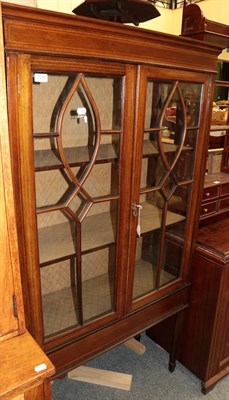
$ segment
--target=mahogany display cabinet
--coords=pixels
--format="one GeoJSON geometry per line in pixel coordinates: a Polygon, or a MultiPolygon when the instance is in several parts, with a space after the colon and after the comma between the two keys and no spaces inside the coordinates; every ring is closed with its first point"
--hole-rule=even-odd
{"type": "Polygon", "coordinates": [[[205,161],[210,123],[209,112],[212,102],[217,59],[222,48],[194,40],[114,23],[30,8],[4,4],[2,8],[7,69],[7,84],[11,151],[24,302],[27,327],[55,365],[57,376],[132,337],[172,315],[176,315],[188,306],[190,279],[190,258],[198,223],[198,212],[204,177],[205,161]]]}

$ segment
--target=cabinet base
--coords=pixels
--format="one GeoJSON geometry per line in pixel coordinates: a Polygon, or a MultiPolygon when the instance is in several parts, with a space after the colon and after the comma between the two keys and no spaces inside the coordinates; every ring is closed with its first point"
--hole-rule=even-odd
{"type": "Polygon", "coordinates": [[[217,382],[218,382],[224,377],[229,374],[229,366],[227,367],[211,378],[207,381],[203,382],[201,382],[202,393],[205,394],[207,394],[213,389],[217,382]]]}

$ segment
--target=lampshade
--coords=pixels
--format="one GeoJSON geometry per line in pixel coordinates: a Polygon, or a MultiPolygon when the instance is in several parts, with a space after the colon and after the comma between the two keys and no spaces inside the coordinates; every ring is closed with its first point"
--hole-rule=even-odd
{"type": "Polygon", "coordinates": [[[122,23],[132,23],[135,25],[139,25],[139,23],[144,22],[157,17],[161,15],[151,0],[116,0],[112,1],[102,0],[86,0],[72,11],[77,15],[84,16],[122,23]]]}

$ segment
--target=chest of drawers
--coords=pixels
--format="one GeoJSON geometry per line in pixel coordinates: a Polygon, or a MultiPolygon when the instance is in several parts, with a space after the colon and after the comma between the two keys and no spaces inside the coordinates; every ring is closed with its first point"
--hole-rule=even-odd
{"type": "MultiPolygon", "coordinates": [[[[176,357],[179,361],[202,381],[202,392],[205,394],[209,392],[219,380],[228,374],[229,370],[229,245],[228,241],[229,217],[215,221],[200,227],[196,245],[192,260],[192,284],[189,308],[185,312],[183,316],[183,326],[179,340],[179,348],[177,351],[176,357]]],[[[147,331],[147,335],[168,351],[171,351],[171,333],[174,329],[174,316],[151,328],[147,331]]]]}
{"type": "Polygon", "coordinates": [[[228,214],[229,210],[229,174],[223,173],[218,173],[214,174],[210,174],[205,177],[204,191],[203,194],[201,207],[200,224],[213,221],[213,220],[223,217],[228,214]]]}

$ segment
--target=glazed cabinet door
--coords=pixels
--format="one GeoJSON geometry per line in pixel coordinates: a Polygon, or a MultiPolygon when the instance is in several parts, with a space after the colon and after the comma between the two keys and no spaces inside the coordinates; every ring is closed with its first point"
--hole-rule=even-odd
{"type": "MultiPolygon", "coordinates": [[[[126,228],[121,222],[126,219],[128,211],[124,203],[128,201],[127,182],[130,174],[124,174],[126,160],[122,160],[122,155],[131,145],[131,136],[132,126],[125,116],[127,108],[131,113],[134,92],[128,88],[133,87],[134,70],[130,65],[127,75],[126,67],[118,64],[79,61],[39,59],[23,56],[16,61],[23,90],[19,97],[19,133],[23,205],[25,240],[25,258],[27,265],[25,275],[28,283],[27,306],[30,316],[30,326],[39,343],[46,343],[47,348],[96,329],[105,324],[120,317],[123,313],[122,290],[125,272],[123,267],[125,255],[121,248],[126,236],[126,228]],[[22,114],[24,107],[29,111],[25,119],[22,114]]],[[[15,60],[11,59],[11,71],[15,66],[15,60]]],[[[133,118],[128,114],[131,122],[133,118]]]]}
{"type": "Polygon", "coordinates": [[[134,309],[158,298],[184,285],[187,280],[187,273],[193,230],[195,223],[195,212],[198,199],[198,180],[202,174],[197,173],[201,166],[201,159],[197,153],[202,151],[204,143],[203,136],[198,134],[204,129],[202,102],[207,101],[207,91],[203,90],[207,80],[203,75],[179,71],[142,67],[139,74],[138,101],[137,119],[135,133],[135,138],[132,209],[132,222],[129,281],[133,283],[129,293],[128,309],[134,309]]]}

